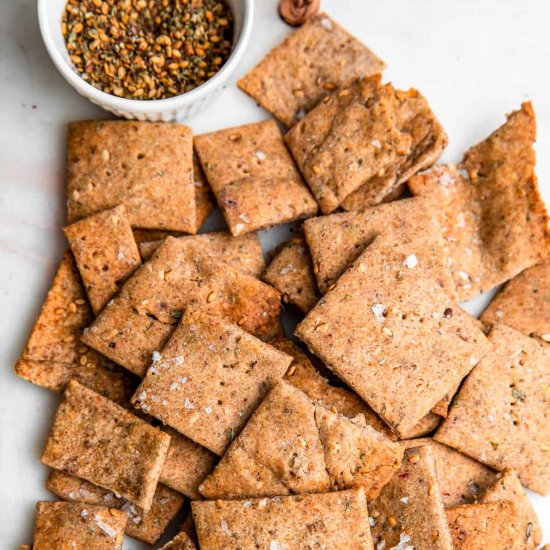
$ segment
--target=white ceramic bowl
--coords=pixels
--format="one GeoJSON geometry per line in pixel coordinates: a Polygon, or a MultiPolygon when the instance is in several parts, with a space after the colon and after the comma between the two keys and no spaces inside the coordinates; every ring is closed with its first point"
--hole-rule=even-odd
{"type": "Polygon", "coordinates": [[[134,100],[117,97],[95,88],[81,78],[75,69],[70,59],[61,30],[61,20],[66,0],[38,0],[38,14],[41,33],[47,49],[54,63],[65,79],[81,94],[97,105],[119,116],[132,119],[155,121],[173,121],[185,119],[199,110],[215,93],[219,91],[236,68],[244,53],[250,37],[253,19],[253,0],[226,0],[234,15],[234,31],[232,51],[227,61],[215,75],[199,87],[181,95],[159,100],[134,100]]]}

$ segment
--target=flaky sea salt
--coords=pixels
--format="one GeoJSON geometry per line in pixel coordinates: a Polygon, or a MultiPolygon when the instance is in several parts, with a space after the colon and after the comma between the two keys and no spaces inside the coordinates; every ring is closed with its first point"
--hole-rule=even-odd
{"type": "Polygon", "coordinates": [[[186,397],[184,403],[184,408],[189,410],[194,409],[194,406],[190,400],[186,397]]]}
{"type": "Polygon", "coordinates": [[[225,520],[221,520],[220,525],[222,531],[228,536],[232,536],[232,534],[228,527],[228,525],[226,521],[225,520]]]}
{"type": "Polygon", "coordinates": [[[382,304],[374,304],[371,309],[376,319],[379,323],[384,323],[385,319],[385,317],[386,307],[382,304]]]}
{"type": "Polygon", "coordinates": [[[97,514],[95,517],[95,521],[98,527],[105,533],[110,537],[112,537],[116,534],[116,530],[109,525],[102,521],[100,517],[97,514]]]}
{"type": "Polygon", "coordinates": [[[415,268],[418,264],[418,260],[415,254],[410,254],[412,255],[407,256],[403,262],[403,265],[410,269],[415,268]]]}

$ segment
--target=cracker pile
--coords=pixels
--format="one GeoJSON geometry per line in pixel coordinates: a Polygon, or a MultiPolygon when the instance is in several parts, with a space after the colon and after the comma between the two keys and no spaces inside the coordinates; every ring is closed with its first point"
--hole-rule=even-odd
{"type": "Polygon", "coordinates": [[[448,142],[445,133],[421,92],[397,90],[381,76],[383,62],[324,13],[297,30],[237,84],[289,128],[284,134],[273,119],[195,136],[187,126],[124,121],[80,122],[70,124],[67,163],[68,223],[64,230],[69,244],[15,371],[20,377],[62,395],[40,461],[50,469],[45,487],[61,501],[37,503],[34,549],[120,549],[124,534],[155,546],[164,535],[165,549],[244,549],[281,550],[309,548],[385,550],[535,549],[542,540],[541,527],[523,487],[544,495],[550,492],[550,298],[548,217],[534,177],[535,114],[526,102],[486,139],[470,149],[458,165],[434,164],[448,142]],[[297,220],[292,237],[277,248],[266,266],[257,231],[297,220]],[[479,321],[465,312],[459,303],[505,283],[479,321]],[[228,232],[196,234],[216,203],[227,222],[228,232]],[[281,308],[299,318],[292,342],[280,323],[281,308]],[[185,516],[174,539],[165,532],[185,516]]]}

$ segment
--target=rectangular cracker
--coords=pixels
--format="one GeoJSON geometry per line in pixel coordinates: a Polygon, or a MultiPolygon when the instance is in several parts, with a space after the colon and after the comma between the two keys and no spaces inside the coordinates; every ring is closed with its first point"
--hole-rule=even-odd
{"type": "Polygon", "coordinates": [[[33,546],[33,550],[58,550],[64,548],[88,548],[96,550],[121,550],[126,520],[126,515],[122,511],[102,506],[97,506],[78,503],[58,502],[38,502],[36,506],[36,519],[33,546]]]}
{"type": "Polygon", "coordinates": [[[529,549],[536,548],[542,540],[542,532],[539,520],[528,496],[523,489],[517,476],[511,469],[505,469],[498,477],[491,486],[489,486],[481,496],[479,501],[482,503],[506,501],[512,502],[515,506],[516,517],[514,519],[514,523],[516,523],[523,540],[523,544],[522,548],[529,549]]]}
{"type": "Polygon", "coordinates": [[[372,550],[372,542],[368,521],[368,512],[364,491],[359,489],[331,493],[310,495],[302,495],[259,499],[219,501],[196,501],[191,504],[199,539],[201,550],[217,550],[221,548],[259,548],[263,549],[304,548],[329,548],[333,550],[363,549],[372,550]]]}
{"type": "Polygon", "coordinates": [[[160,548],[159,550],[197,550],[197,547],[191,538],[188,534],[184,532],[180,532],[172,539],[160,548]]]}
{"type": "Polygon", "coordinates": [[[435,465],[431,449],[427,446],[407,448],[400,468],[385,486],[377,499],[369,504],[373,540],[376,548],[413,548],[417,550],[452,550],[453,546],[447,525],[444,506],[440,493],[435,465]]]}
{"type": "Polygon", "coordinates": [[[423,167],[429,166],[441,153],[446,143],[446,136],[427,104],[426,100],[415,91],[396,92],[390,84],[381,85],[379,75],[366,79],[358,79],[328,97],[307,115],[286,134],[285,140],[323,212],[327,214],[333,211],[355,192],[361,191],[355,206],[349,204],[347,209],[362,208],[379,203],[410,176],[423,167]],[[427,152],[414,141],[416,127],[408,123],[410,118],[417,121],[421,119],[409,113],[410,102],[421,102],[426,120],[418,134],[429,132],[424,126],[430,127],[437,135],[427,152]]]}
{"type": "Polygon", "coordinates": [[[367,76],[381,72],[385,66],[383,62],[361,42],[351,35],[327,15],[323,13],[310,19],[275,48],[253,69],[237,82],[237,86],[253,98],[288,127],[292,126],[332,90],[356,76],[367,76]]]}
{"type": "Polygon", "coordinates": [[[317,206],[284,144],[282,135],[276,123],[271,120],[221,130],[195,137],[194,146],[206,176],[231,232],[235,236],[274,225],[292,221],[313,215],[317,212],[317,206]]]}
{"type": "Polygon", "coordinates": [[[122,510],[128,517],[125,532],[128,536],[147,543],[151,545],[156,544],[171,522],[177,515],[185,500],[182,495],[161,484],[157,486],[150,510],[146,512],[137,506],[107,490],[65,472],[59,471],[52,471],[49,475],[46,482],[46,489],[53,493],[59,498],[66,501],[105,506],[122,510]]]}
{"type": "Polygon", "coordinates": [[[163,422],[216,454],[221,455],[246,422],[267,392],[285,373],[291,361],[290,357],[244,331],[239,327],[215,316],[203,309],[188,308],[183,314],[181,322],[155,360],[132,398],[133,405],[163,422]]]}
{"type": "Polygon", "coordinates": [[[74,256],[92,308],[96,314],[101,310],[118,290],[123,282],[138,268],[141,263],[139,251],[133,236],[130,224],[123,205],[103,211],[63,228],[74,256]]]}
{"type": "Polygon", "coordinates": [[[314,306],[320,298],[314,274],[310,255],[303,237],[300,235],[296,235],[279,247],[263,276],[263,280],[278,290],[282,295],[283,301],[295,306],[304,313],[308,313],[314,306]]]}
{"type": "Polygon", "coordinates": [[[196,196],[193,173],[192,146],[193,139],[191,129],[183,125],[130,121],[88,121],[69,123],[67,155],[67,177],[68,221],[73,222],[119,204],[125,204],[131,225],[135,227],[172,230],[195,234],[198,230],[196,196]]]}
{"type": "MultiPolygon", "coordinates": [[[[257,233],[249,233],[236,238],[225,232],[216,232],[191,236],[179,237],[185,242],[192,243],[207,251],[217,260],[225,262],[243,274],[259,278],[265,268],[265,261],[257,233]]],[[[165,240],[143,241],[139,246],[141,257],[147,261],[165,240]]]]}
{"type": "Polygon", "coordinates": [[[41,310],[35,322],[25,347],[15,367],[17,375],[35,384],[57,392],[62,391],[69,379],[74,379],[97,392],[117,402],[125,402],[136,385],[131,376],[104,356],[80,342],[81,336],[93,319],[93,313],[87,300],[85,291],[72,254],[69,250],[64,254],[41,310]]]}
{"type": "Polygon", "coordinates": [[[509,115],[505,124],[483,141],[469,150],[459,166],[442,165],[409,180],[409,187],[414,195],[426,195],[441,218],[440,224],[443,229],[443,238],[449,243],[450,265],[461,300],[467,300],[512,278],[525,269],[543,260],[549,252],[548,218],[545,206],[539,194],[534,169],[535,116],[530,103],[523,103],[520,109],[509,115]]]}
{"type": "Polygon", "coordinates": [[[512,520],[515,514],[515,507],[511,502],[503,501],[502,502],[467,504],[454,507],[446,510],[447,519],[455,550],[519,550],[524,549],[517,523],[512,520]]]}
{"type": "Polygon", "coordinates": [[[194,500],[201,498],[198,488],[203,479],[211,472],[217,459],[216,455],[169,427],[163,427],[163,431],[170,435],[170,446],[159,478],[160,482],[194,500]]]}
{"type": "Polygon", "coordinates": [[[458,450],[495,469],[502,470],[507,467],[515,470],[524,486],[544,495],[550,490],[550,379],[550,350],[536,341],[504,325],[494,325],[489,337],[493,350],[485,356],[467,378],[454,400],[448,416],[434,436],[435,439],[458,450]]]}
{"type": "Polygon", "coordinates": [[[353,389],[403,438],[450,389],[456,387],[489,348],[486,338],[469,316],[456,306],[433,278],[430,263],[435,256],[428,246],[426,251],[421,242],[402,244],[394,233],[388,232],[378,237],[339,280],[335,288],[327,294],[297,327],[296,335],[332,370],[353,389]]]}
{"type": "Polygon", "coordinates": [[[199,305],[239,325],[246,331],[266,339],[279,331],[280,295],[276,290],[255,278],[244,275],[228,265],[217,260],[198,243],[167,237],[164,243],[150,260],[139,269],[123,286],[110,305],[102,311],[83,338],[87,344],[141,377],[150,365],[153,352],[162,349],[178,323],[184,307],[188,305],[199,305]]]}
{"type": "Polygon", "coordinates": [[[496,481],[497,473],[479,462],[453,449],[430,438],[423,438],[401,442],[404,448],[423,445],[430,447],[433,455],[442,499],[445,507],[449,507],[476,501],[484,491],[496,481]]]}
{"type": "Polygon", "coordinates": [[[207,499],[227,499],[307,493],[321,493],[331,490],[340,490],[362,487],[368,499],[374,499],[400,465],[403,452],[401,447],[366,425],[362,416],[352,420],[313,402],[302,392],[286,382],[280,382],[267,396],[252,416],[242,431],[234,440],[216,468],[201,484],[200,491],[207,499]]]}
{"type": "Polygon", "coordinates": [[[525,270],[507,283],[493,299],[480,318],[483,322],[489,324],[505,324],[529,336],[537,338],[546,343],[550,342],[550,265],[546,262],[525,270]]]}
{"type": "Polygon", "coordinates": [[[159,477],[168,449],[170,437],[120,406],[71,380],[67,385],[47,440],[41,459],[42,463],[56,470],[62,470],[119,494],[126,499],[146,510],[150,509],[159,477]]]}

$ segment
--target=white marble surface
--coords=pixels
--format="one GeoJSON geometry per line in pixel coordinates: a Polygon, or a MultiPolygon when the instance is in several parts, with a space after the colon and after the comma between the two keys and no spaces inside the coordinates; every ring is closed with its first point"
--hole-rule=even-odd
{"type": "MultiPolygon", "coordinates": [[[[78,119],[103,118],[109,116],[80,97],[61,79],[47,56],[39,35],[34,0],[0,0],[0,343],[0,549],[16,549],[18,544],[32,541],[35,501],[52,497],[42,488],[48,471],[37,462],[58,400],[56,396],[19,379],[11,372],[47,290],[65,244],[60,229],[65,217],[64,176],[64,145],[67,121],[78,119]]],[[[389,66],[385,76],[401,87],[417,86],[428,98],[450,136],[450,145],[442,160],[456,161],[470,144],[478,141],[504,121],[504,114],[518,107],[521,101],[532,98],[538,117],[538,173],[544,198],[550,205],[550,41],[548,35],[550,4],[547,0],[398,0],[378,2],[363,0],[322,0],[323,8],[369,45],[389,66]]],[[[208,109],[188,122],[196,132],[260,120],[268,115],[233,86],[234,80],[208,109]]],[[[256,0],[257,13],[251,46],[235,77],[244,73],[290,31],[276,16],[276,0],[256,0]]],[[[545,531],[545,540],[550,542],[550,498],[533,497],[545,531]]],[[[281,235],[262,235],[263,241],[269,248],[281,235]]],[[[124,548],[146,548],[128,538],[124,548]]],[[[472,311],[479,310],[482,300],[478,300],[472,311]]]]}

